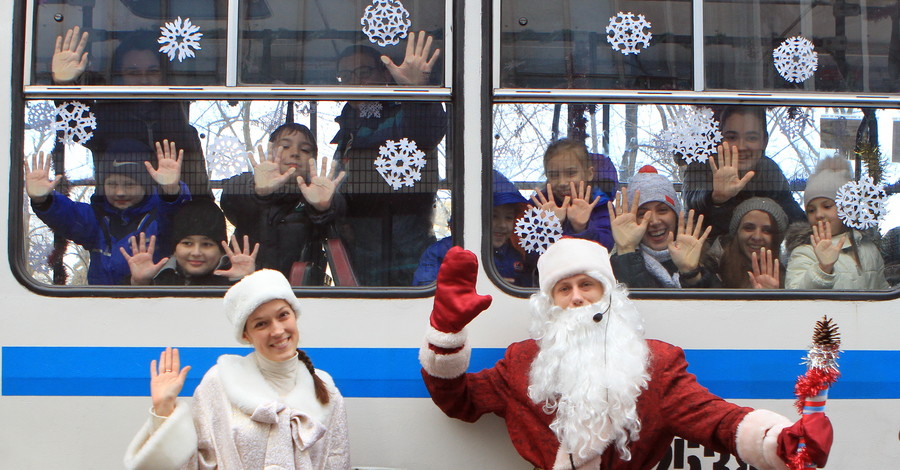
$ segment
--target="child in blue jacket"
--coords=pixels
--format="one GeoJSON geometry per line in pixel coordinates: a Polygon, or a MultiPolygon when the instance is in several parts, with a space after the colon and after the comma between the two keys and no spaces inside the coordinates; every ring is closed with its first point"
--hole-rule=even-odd
{"type": "MultiPolygon", "coordinates": [[[[32,157],[31,168],[26,163],[25,174],[26,188],[34,213],[56,233],[82,246],[91,253],[88,271],[88,283],[92,285],[121,285],[128,279],[129,267],[119,248],[130,247],[129,238],[142,232],[148,236],[157,235],[165,231],[175,211],[191,197],[181,178],[182,150],[176,152],[175,142],[156,143],[157,167],[153,167],[149,161],[153,151],[146,145],[135,140],[122,139],[111,144],[96,170],[97,188],[89,203],[75,202],[55,190],[63,175],[50,179],[50,158],[41,153],[32,157]],[[152,187],[152,181],[158,185],[158,190],[152,187]]],[[[155,254],[156,261],[169,254],[161,251],[155,254]]]]}

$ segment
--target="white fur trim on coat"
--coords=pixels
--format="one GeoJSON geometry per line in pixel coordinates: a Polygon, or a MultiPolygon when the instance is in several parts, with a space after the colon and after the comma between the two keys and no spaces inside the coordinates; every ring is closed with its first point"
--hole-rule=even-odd
{"type": "Polygon", "coordinates": [[[194,454],[198,447],[198,439],[191,414],[191,406],[180,404],[175,407],[173,412],[155,431],[151,416],[128,446],[124,460],[125,468],[129,470],[172,470],[181,468],[194,454]]]}
{"type": "Polygon", "coordinates": [[[440,331],[429,325],[425,335],[425,340],[429,343],[435,346],[446,349],[453,349],[461,347],[467,342],[467,329],[465,328],[457,333],[448,333],[440,331]]]}
{"type": "Polygon", "coordinates": [[[419,361],[425,371],[430,375],[437,378],[450,379],[463,375],[468,370],[471,354],[471,347],[465,344],[465,329],[458,334],[442,333],[430,327],[419,353],[419,361]],[[449,354],[438,354],[430,348],[429,344],[447,349],[463,348],[459,351],[449,354]]]}
{"type": "Polygon", "coordinates": [[[787,465],[777,456],[777,440],[781,431],[792,424],[788,418],[768,410],[756,410],[746,415],[738,426],[736,436],[736,444],[739,458],[760,470],[787,470],[787,465]]]}

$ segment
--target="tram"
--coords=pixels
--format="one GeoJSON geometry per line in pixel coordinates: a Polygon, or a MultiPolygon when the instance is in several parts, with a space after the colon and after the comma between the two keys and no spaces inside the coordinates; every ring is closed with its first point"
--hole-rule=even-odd
{"type": "MultiPolygon", "coordinates": [[[[45,151],[69,198],[86,203],[94,192],[98,141],[127,117],[102,118],[104,104],[139,114],[161,103],[177,114],[158,113],[148,128],[182,119],[206,169],[207,196],[220,203],[227,179],[250,170],[249,157],[276,126],[290,121],[307,125],[317,137],[318,157],[341,158],[342,114],[351,109],[354,119],[379,119],[390,102],[439,110],[416,121],[437,131],[434,143],[418,142],[429,166],[415,182],[396,191],[385,178],[384,194],[428,193],[428,240],[448,238],[480,256],[479,293],[493,295],[493,306],[471,324],[472,371],[491,366],[510,343],[528,338],[530,288],[506,280],[492,260],[492,174],[499,171],[528,197],[546,182],[542,154],[550,142],[562,137],[581,139],[594,157],[611,164],[612,177],[595,184],[611,195],[644,165],[652,165],[680,188],[686,166],[703,151],[713,109],[737,105],[766,110],[767,156],[777,163],[801,205],[804,183],[820,158],[842,155],[851,161],[854,180],[877,173],[884,190],[884,208],[874,228],[886,248],[900,221],[900,196],[895,196],[900,162],[900,5],[888,0],[609,0],[140,0],[11,0],[0,5],[7,31],[0,35],[0,110],[0,147],[8,149],[8,163],[1,166],[4,253],[0,271],[0,468],[121,469],[125,448],[146,417],[150,403],[148,365],[166,345],[180,348],[183,362],[192,366],[182,399],[186,400],[219,354],[248,352],[234,342],[222,313],[223,287],[100,285],[87,283],[91,252],[55,233],[38,218],[24,186],[25,161],[45,151]],[[402,67],[411,34],[428,38],[434,63],[421,80],[366,82],[374,67],[340,70],[338,58],[344,49],[361,43],[402,67]],[[57,40],[77,28],[68,47],[87,58],[75,77],[57,74],[57,40]],[[121,65],[122,45],[142,35],[151,38],[153,53],[142,69],[121,65]],[[673,142],[678,134],[693,136],[679,147],[673,142]],[[86,48],[76,48],[84,33],[86,48]]],[[[846,290],[736,289],[632,289],[632,296],[646,320],[647,336],[681,346],[700,382],[730,401],[795,417],[793,390],[816,321],[827,315],[839,326],[842,337],[841,379],[832,388],[827,411],[836,431],[828,469],[895,468],[900,460],[900,289],[891,288],[846,290]]],[[[356,265],[357,282],[347,282],[332,262],[317,285],[299,284],[301,345],[320,368],[329,371],[346,398],[353,465],[361,469],[531,469],[512,447],[502,420],[488,415],[472,425],[447,418],[430,400],[421,379],[417,355],[428,322],[435,285],[411,286],[412,265],[404,275],[373,280],[389,255],[356,265]]],[[[659,469],[748,469],[737,460],[677,439],[659,469]]],[[[350,251],[367,236],[402,247],[402,229],[388,240],[366,230],[342,239],[350,251]]]]}

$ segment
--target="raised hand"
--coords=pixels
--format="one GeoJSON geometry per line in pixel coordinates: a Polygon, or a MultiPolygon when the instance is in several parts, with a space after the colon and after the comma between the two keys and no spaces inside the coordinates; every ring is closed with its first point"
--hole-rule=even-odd
{"type": "Polygon", "coordinates": [[[180,367],[179,349],[167,347],[160,355],[159,363],[155,360],[151,360],[150,371],[151,379],[150,384],[153,409],[156,415],[165,417],[170,415],[174,410],[178,395],[182,389],[188,372],[191,368],[190,366],[180,367]]]}
{"type": "Polygon", "coordinates": [[[682,273],[691,272],[698,268],[702,248],[712,228],[711,226],[706,227],[705,232],[702,227],[704,217],[701,213],[694,224],[694,210],[691,209],[686,218],[683,210],[679,216],[677,235],[670,232],[668,236],[668,250],[674,263],[682,273]]]}
{"type": "Polygon", "coordinates": [[[150,175],[153,179],[160,187],[163,193],[169,195],[179,195],[180,189],[181,169],[184,150],[176,150],[176,144],[165,139],[162,144],[155,142],[157,158],[157,169],[154,169],[151,163],[146,161],[144,163],[150,175]]]}
{"type": "Polygon", "coordinates": [[[161,259],[158,263],[154,263],[153,258],[156,242],[156,236],[152,234],[148,242],[144,232],[140,232],[138,240],[135,236],[131,236],[129,240],[131,247],[131,255],[126,251],[124,247],[119,247],[120,251],[127,261],[131,274],[131,285],[149,285],[154,277],[158,274],[168,260],[168,257],[161,259]]]}
{"type": "Polygon", "coordinates": [[[599,202],[601,196],[598,196],[590,203],[591,189],[590,185],[585,186],[585,181],[580,181],[577,188],[574,182],[570,182],[570,193],[572,197],[570,205],[567,210],[566,214],[575,232],[581,232],[586,229],[593,210],[599,202]]]}
{"type": "Polygon", "coordinates": [[[310,177],[307,184],[302,176],[297,176],[297,182],[300,190],[307,202],[317,210],[321,212],[327,210],[331,205],[333,197],[339,185],[346,175],[346,172],[342,171],[335,177],[335,173],[337,166],[337,161],[332,161],[331,167],[329,172],[327,157],[323,157],[322,160],[321,170],[317,172],[318,162],[314,159],[309,159],[310,177]]]}
{"type": "Polygon", "coordinates": [[[415,33],[411,32],[407,41],[406,55],[402,64],[398,66],[386,55],[380,57],[397,84],[419,86],[428,83],[432,69],[440,54],[440,49],[435,49],[433,55],[429,56],[433,40],[432,36],[420,31],[417,42],[415,33]]]}
{"type": "Polygon", "coordinates": [[[637,248],[644,236],[650,221],[650,217],[645,217],[638,222],[637,213],[639,206],[640,190],[634,192],[632,204],[629,209],[627,188],[623,188],[616,195],[615,206],[611,201],[607,203],[613,237],[615,242],[617,252],[621,254],[634,252],[637,248]]]}
{"type": "Polygon", "coordinates": [[[251,253],[250,247],[249,237],[244,234],[243,241],[243,251],[236,237],[232,236],[231,241],[231,246],[223,240],[222,245],[232,267],[227,270],[216,270],[212,273],[215,275],[226,277],[232,280],[240,279],[256,271],[256,259],[260,245],[256,242],[251,253]]]}
{"type": "Polygon", "coordinates": [[[739,151],[737,146],[728,147],[727,145],[719,145],[717,156],[709,159],[713,174],[713,181],[712,202],[717,205],[725,203],[743,190],[755,174],[755,171],[748,171],[742,178],[739,174],[738,165],[739,151]]]}
{"type": "Polygon", "coordinates": [[[261,197],[269,195],[275,192],[289,180],[296,170],[294,167],[290,167],[283,173],[280,168],[282,147],[277,147],[270,143],[267,154],[263,149],[261,145],[256,148],[259,156],[259,161],[254,159],[252,154],[249,155],[250,161],[254,174],[254,185],[256,194],[261,197]]]}
{"type": "Polygon", "coordinates": [[[810,239],[821,270],[828,274],[832,274],[834,266],[842,250],[846,238],[841,238],[836,244],[832,242],[832,229],[829,221],[819,220],[817,224],[812,225],[813,232],[810,239]]]}
{"type": "Polygon", "coordinates": [[[478,262],[476,256],[471,252],[458,247],[452,247],[445,256],[438,273],[433,309],[430,320],[432,327],[439,331],[447,333],[458,333],[481,312],[488,308],[492,300],[491,296],[477,294],[475,287],[478,270],[478,262]]]}
{"type": "Polygon", "coordinates": [[[750,277],[752,288],[757,289],[778,289],[781,287],[780,276],[780,263],[778,259],[773,259],[773,251],[762,246],[758,257],[756,252],[751,253],[751,261],[752,271],[747,273],[750,277]]]}
{"type": "Polygon", "coordinates": [[[49,194],[51,193],[62,179],[62,175],[55,176],[54,179],[50,180],[50,173],[51,159],[49,155],[45,158],[43,151],[38,154],[32,156],[31,164],[29,167],[27,157],[25,160],[25,174],[26,192],[33,202],[38,203],[44,202],[49,194]]]}
{"type": "Polygon", "coordinates": [[[540,209],[553,212],[562,224],[566,219],[567,213],[570,203],[570,196],[565,197],[562,205],[557,205],[552,190],[552,186],[549,182],[547,185],[547,194],[546,198],[539,190],[536,190],[536,194],[531,198],[535,205],[540,209]]]}
{"type": "Polygon", "coordinates": [[[89,33],[86,31],[81,34],[79,39],[79,27],[75,26],[74,28],[67,31],[64,38],[60,35],[56,39],[55,47],[51,62],[51,70],[54,83],[61,84],[67,84],[76,81],[83,73],[87,66],[89,54],[85,50],[88,43],[89,33]]]}

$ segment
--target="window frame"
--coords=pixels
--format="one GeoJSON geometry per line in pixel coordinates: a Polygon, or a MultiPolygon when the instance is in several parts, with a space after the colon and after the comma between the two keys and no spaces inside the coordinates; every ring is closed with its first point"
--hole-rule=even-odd
{"type": "MultiPolygon", "coordinates": [[[[226,86],[150,86],[138,88],[115,86],[30,85],[33,54],[33,41],[35,17],[34,0],[13,0],[13,16],[25,20],[13,22],[10,128],[10,156],[23,155],[25,122],[23,118],[27,101],[39,99],[98,99],[241,100],[263,99],[268,100],[324,101],[365,100],[442,102],[449,105],[447,134],[445,138],[448,157],[453,156],[453,172],[446,178],[451,186],[451,230],[456,244],[460,243],[464,224],[463,209],[463,158],[455,155],[455,149],[463,148],[462,122],[464,117],[463,66],[460,53],[465,32],[463,2],[458,0],[445,0],[447,41],[441,55],[444,61],[445,87],[411,87],[307,86],[302,85],[246,86],[237,84],[238,0],[228,0],[226,54],[226,86]]],[[[50,285],[37,282],[27,273],[25,256],[24,207],[28,202],[24,192],[24,158],[10,158],[8,252],[11,271],[19,283],[37,294],[54,297],[100,297],[123,298],[150,297],[221,297],[228,288],[217,286],[116,286],[96,285],[72,286],[50,285]]],[[[421,298],[433,296],[435,285],[424,286],[350,287],[327,287],[323,286],[293,287],[299,297],[331,298],[421,298]]]]}

